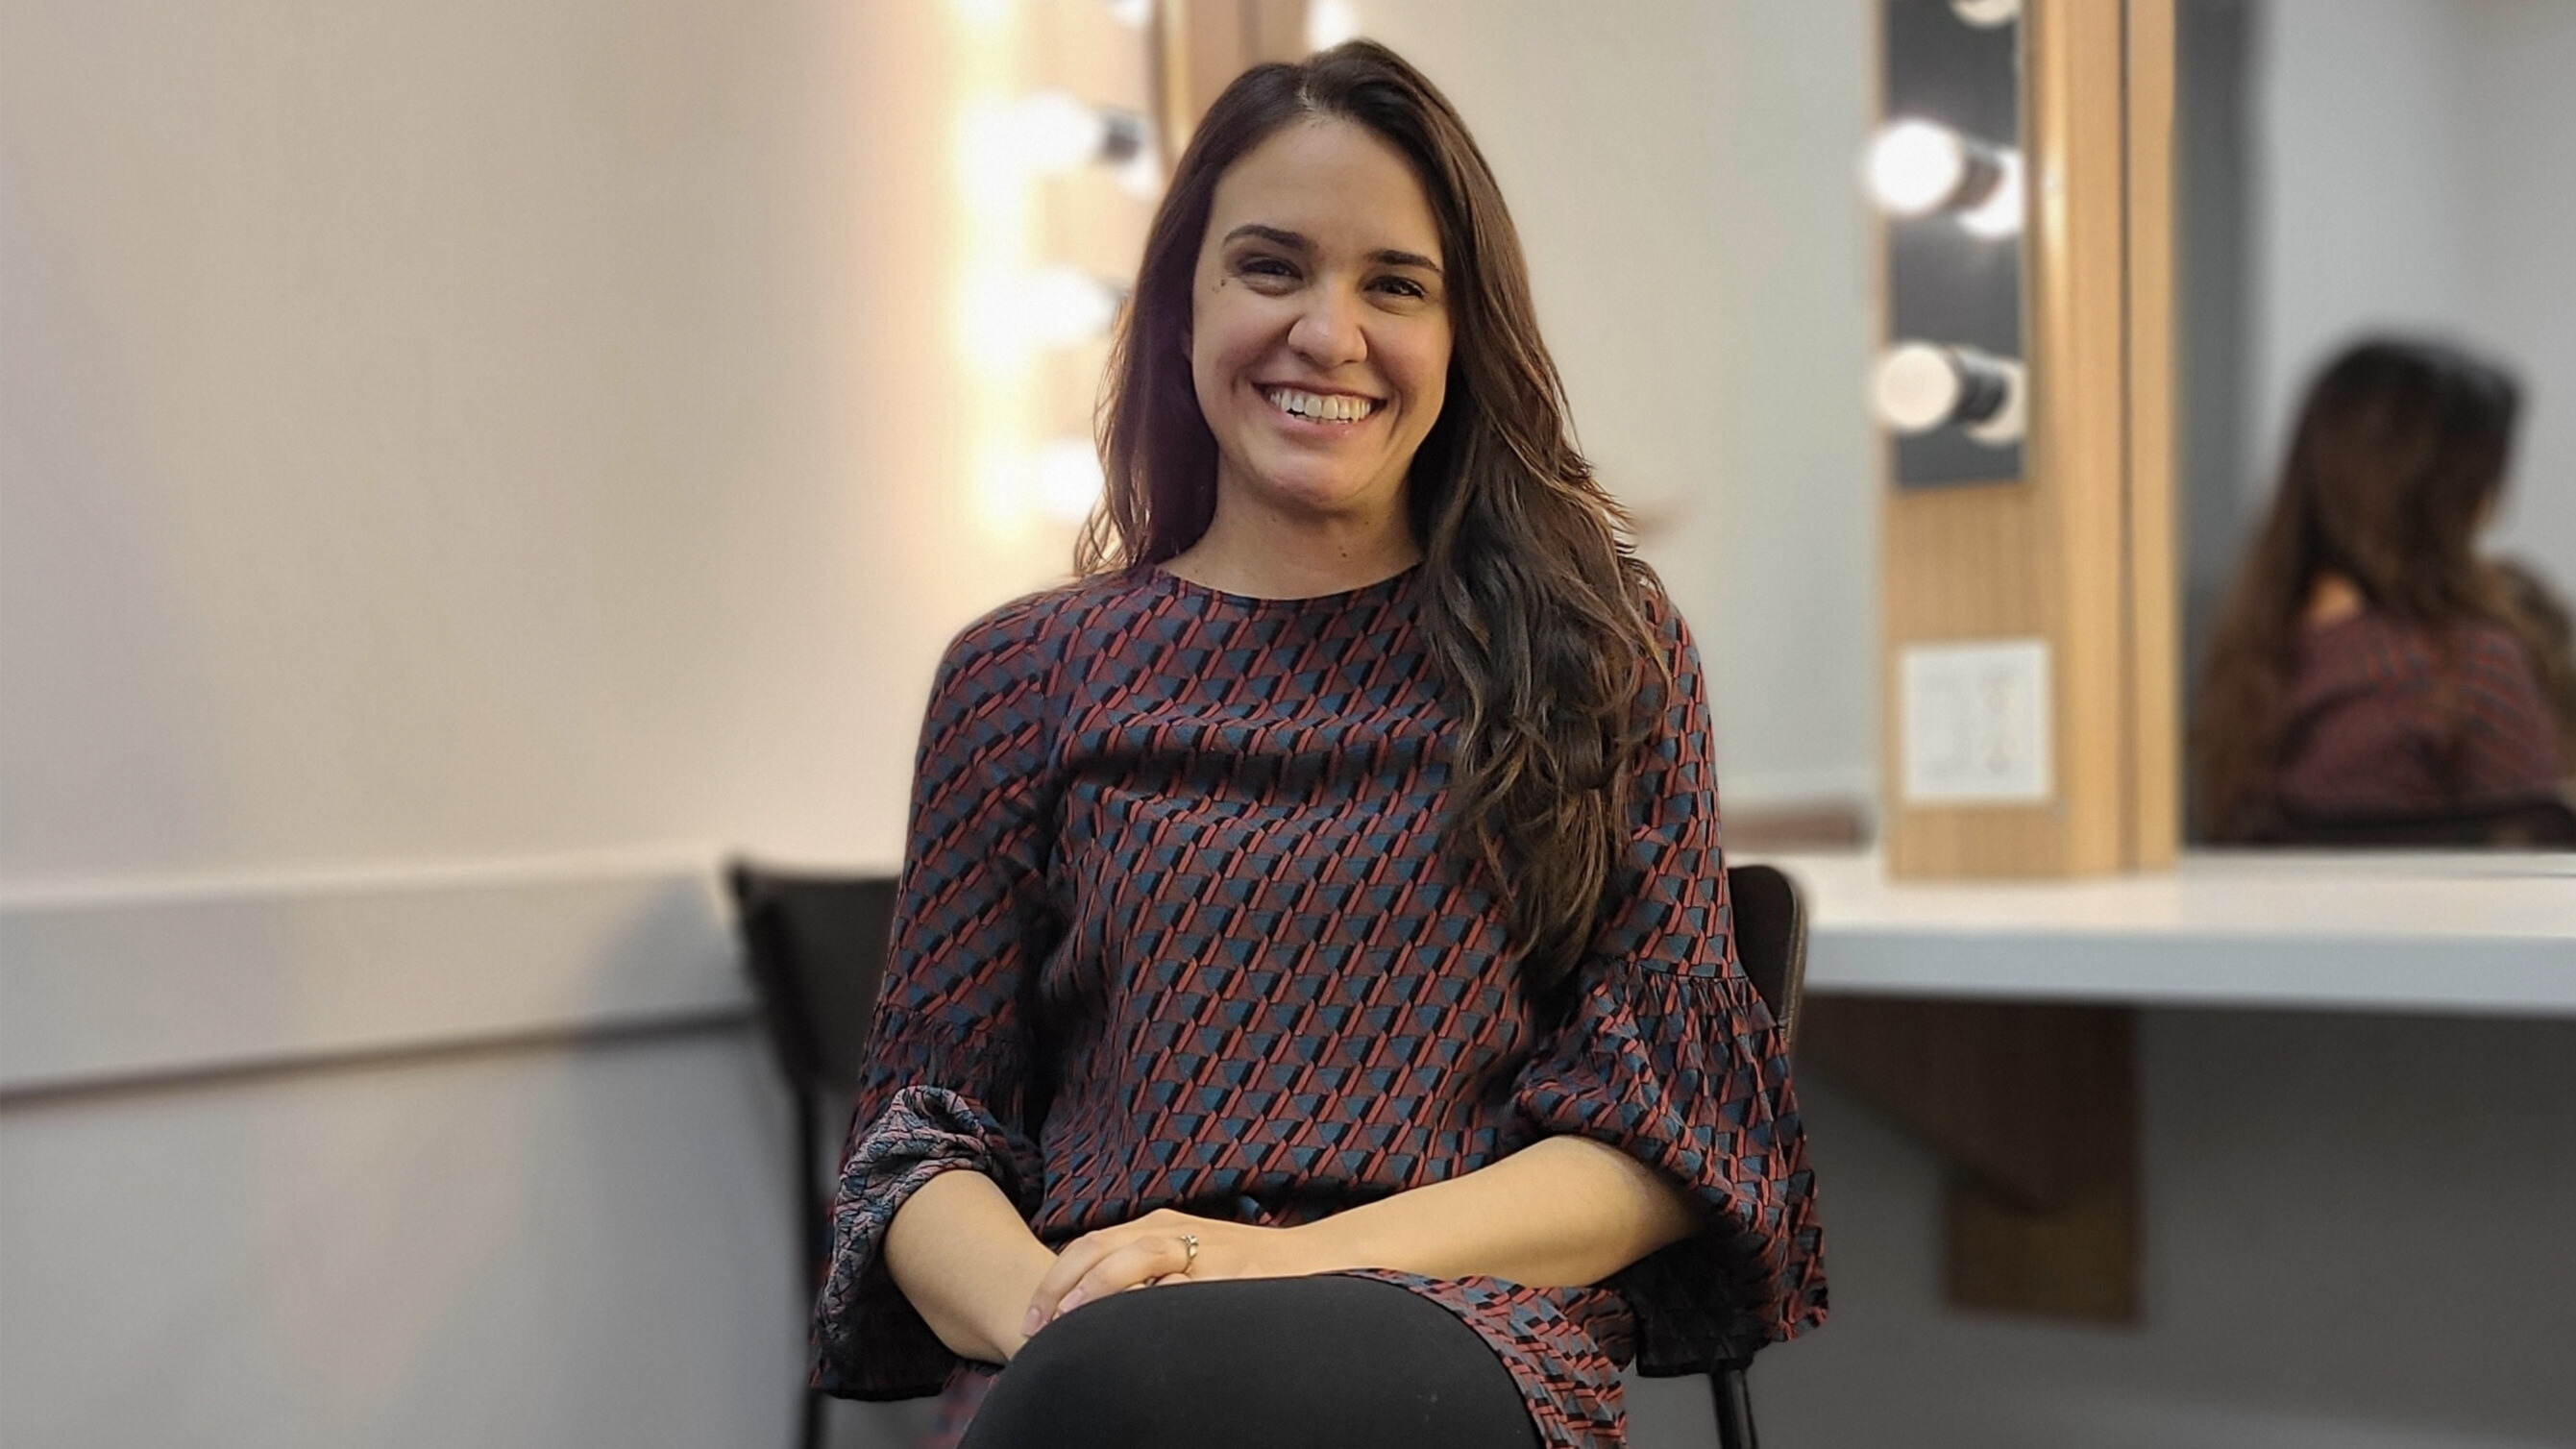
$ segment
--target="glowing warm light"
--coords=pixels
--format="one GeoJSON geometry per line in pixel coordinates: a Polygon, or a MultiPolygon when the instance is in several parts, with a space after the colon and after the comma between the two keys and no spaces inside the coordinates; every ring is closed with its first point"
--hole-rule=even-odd
{"type": "Polygon", "coordinates": [[[1865,163],[1869,190],[1886,210],[1900,216],[1917,216],[1935,211],[1955,195],[1968,173],[1969,161],[1966,145],[1955,132],[1924,120],[1905,120],[1885,128],[1872,143],[1865,163]]]}
{"type": "Polygon", "coordinates": [[[1022,40],[1019,7],[1011,0],[952,0],[960,25],[954,167],[958,214],[953,298],[956,346],[965,374],[961,436],[980,521],[996,539],[1017,536],[1029,522],[1023,500],[1034,358],[1027,331],[1024,288],[1033,266],[1035,215],[1027,149],[1028,122],[1018,72],[1022,40]]]}
{"type": "Polygon", "coordinates": [[[1918,217],[1946,211],[1955,211],[1962,226],[1974,235],[1993,239],[2016,235],[2022,230],[2024,205],[2023,166],[2018,152],[1973,140],[1934,122],[1910,118],[1885,127],[1872,142],[1864,164],[1867,187],[1883,210],[1900,217],[1918,217]]]}
{"type": "Polygon", "coordinates": [[[1109,139],[1109,119],[1100,109],[1060,90],[1032,92],[1019,103],[1017,119],[1021,152],[1030,170],[1051,174],[1072,171],[1100,157],[1109,139]]]}
{"type": "Polygon", "coordinates": [[[1137,154],[1115,170],[1117,184],[1128,195],[1149,202],[1159,199],[1165,184],[1162,162],[1151,147],[1140,149],[1137,154]]]}
{"type": "Polygon", "coordinates": [[[1107,9],[1113,20],[1134,29],[1143,29],[1151,22],[1155,0],[1107,0],[1107,9]]]}
{"type": "Polygon", "coordinates": [[[2022,8],[2021,0],[1951,0],[1951,8],[1960,20],[1972,26],[1991,29],[2011,23],[2019,18],[2022,8]]]}
{"type": "Polygon", "coordinates": [[[1033,342],[1048,346],[1065,346],[1093,339],[1107,332],[1115,320],[1120,298],[1118,291],[1090,274],[1072,266],[1056,265],[1042,268],[1030,278],[1022,293],[1027,334],[1033,342]]]}
{"type": "Polygon", "coordinates": [[[1104,473],[1095,445],[1086,438],[1057,438],[1040,446],[1029,468],[1029,500],[1038,512],[1059,522],[1078,525],[1086,519],[1103,494],[1104,473]]]}
{"type": "Polygon", "coordinates": [[[1305,25],[1307,46],[1312,50],[1326,50],[1358,37],[1362,31],[1355,8],[1346,0],[1309,0],[1305,25]]]}
{"type": "Polygon", "coordinates": [[[2020,234],[2024,223],[2025,198],[2022,161],[2017,151],[2005,151],[2000,155],[2001,175],[1986,199],[1959,216],[1960,225],[1977,236],[1997,239],[2020,234]]]}

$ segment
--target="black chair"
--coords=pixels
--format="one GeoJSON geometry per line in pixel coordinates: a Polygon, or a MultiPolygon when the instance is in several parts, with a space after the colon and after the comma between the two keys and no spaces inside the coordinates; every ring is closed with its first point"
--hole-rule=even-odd
{"type": "MultiPolygon", "coordinates": [[[[1759,863],[1728,866],[1727,882],[1735,944],[1741,966],[1779,1026],[1785,1042],[1793,1042],[1804,977],[1806,926],[1803,903],[1794,882],[1777,868],[1759,863]]],[[[1739,1361],[1712,1371],[1711,1381],[1720,1449],[1758,1449],[1746,1375],[1749,1362],[1739,1361]]]]}
{"type": "Polygon", "coordinates": [[[2544,796],[2525,800],[2426,812],[2326,815],[2283,812],[2256,835],[2256,844],[2366,849],[2432,848],[2437,849],[2576,849],[2576,811],[2565,800],[2544,796]]]}
{"type": "MultiPolygon", "coordinates": [[[[888,950],[895,891],[894,880],[773,871],[737,861],[726,870],[738,924],[767,1032],[792,1094],[795,1178],[809,1290],[819,1285],[828,1265],[830,1225],[825,1155],[835,1145],[826,1130],[856,1090],[871,1016],[888,950]]],[[[799,1441],[807,1449],[820,1449],[827,1396],[809,1388],[804,1396],[799,1441]]]]}
{"type": "MultiPolygon", "coordinates": [[[[845,1104],[857,1084],[871,1011],[885,964],[896,885],[893,880],[779,872],[736,861],[726,872],[747,959],[772,1044],[794,1097],[794,1155],[810,1285],[819,1284],[828,1265],[829,1229],[823,1125],[833,1104],[845,1104]]],[[[1773,866],[1750,864],[1727,868],[1728,889],[1738,960],[1786,1037],[1793,1039],[1805,965],[1805,919],[1795,883],[1773,866]]],[[[1743,1362],[1711,1373],[1720,1449],[1757,1449],[1743,1362]]],[[[807,1449],[821,1446],[825,1395],[806,1391],[800,1441],[807,1449]]]]}

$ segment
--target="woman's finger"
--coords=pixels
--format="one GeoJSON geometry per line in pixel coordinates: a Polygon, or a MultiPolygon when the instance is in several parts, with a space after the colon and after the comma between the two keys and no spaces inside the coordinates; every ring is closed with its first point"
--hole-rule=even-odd
{"type": "Polygon", "coordinates": [[[1121,1247],[1133,1233],[1124,1229],[1109,1229],[1085,1235],[1066,1245],[1034,1291],[1023,1321],[1023,1334],[1031,1334],[1065,1310],[1061,1299],[1098,1263],[1121,1247]]]}
{"type": "Polygon", "coordinates": [[[1183,1272],[1188,1265],[1188,1247],[1177,1235],[1155,1234],[1126,1243],[1095,1263],[1063,1297],[1057,1311],[1059,1316],[1095,1299],[1183,1272]]]}

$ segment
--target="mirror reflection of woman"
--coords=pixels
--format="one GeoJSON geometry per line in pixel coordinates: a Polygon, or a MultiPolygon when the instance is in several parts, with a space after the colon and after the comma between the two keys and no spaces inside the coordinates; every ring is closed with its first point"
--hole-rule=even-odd
{"type": "Polygon", "coordinates": [[[1511,223],[1487,166],[1445,99],[1391,52],[1362,41],[1238,79],[1202,121],[1155,220],[1103,403],[1108,496],[1084,537],[1077,583],[1006,606],[965,631],[942,663],[922,746],[894,946],[835,1210],[834,1264],[816,1312],[816,1381],[837,1393],[891,1399],[994,1380],[965,1434],[969,1449],[1271,1445],[1596,1449],[1624,1442],[1618,1370],[1690,1373],[1742,1358],[1823,1318],[1812,1190],[1780,1035],[1733,957],[1700,663],[1680,618],[1621,538],[1621,516],[1574,449],[1511,223]]]}
{"type": "Polygon", "coordinates": [[[2537,579],[2478,555],[2475,541],[2499,509],[2519,404],[2517,385],[2498,368],[2449,346],[2381,339],[2353,346],[2319,373],[2301,410],[2275,499],[2214,634],[2194,719],[2195,792],[2200,830],[2215,841],[2293,840],[2321,827],[2402,821],[2564,797],[2576,740],[2576,664],[2569,663],[2563,618],[2537,579]]]}

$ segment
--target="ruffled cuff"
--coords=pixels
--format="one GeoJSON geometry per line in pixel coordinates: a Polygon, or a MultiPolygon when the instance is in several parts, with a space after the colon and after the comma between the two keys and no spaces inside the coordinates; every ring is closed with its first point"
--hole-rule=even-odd
{"type": "Polygon", "coordinates": [[[901,1089],[852,1145],[844,1163],[832,1211],[832,1259],[814,1309],[810,1355],[812,1385],[838,1396],[867,1399],[911,1398],[937,1393],[962,1361],[941,1342],[893,1281],[882,1259],[884,1237],[896,1213],[920,1186],[945,1171],[983,1171],[1027,1214],[1041,1174],[1034,1149],[967,1096],[947,1088],[918,1086],[901,1089]]]}
{"type": "Polygon", "coordinates": [[[1764,1343],[1785,1339],[1823,1320],[1825,1306],[1811,1174],[1779,1034],[1747,981],[1739,975],[1691,974],[1622,962],[1605,965],[1589,983],[1551,1049],[1523,1071],[1515,1102],[1541,1133],[1583,1135],[1621,1148],[1689,1191],[1705,1208],[1702,1229],[1610,1278],[1638,1318],[1637,1367],[1647,1375],[1695,1373],[1747,1358],[1764,1343]]]}

